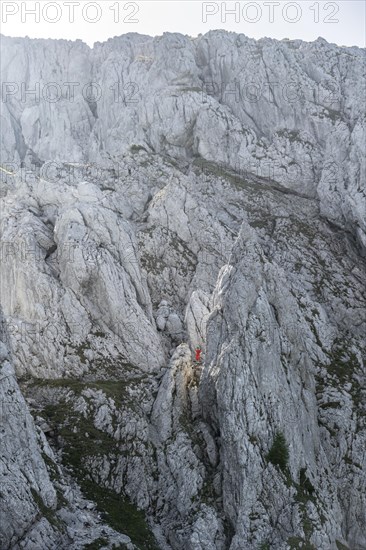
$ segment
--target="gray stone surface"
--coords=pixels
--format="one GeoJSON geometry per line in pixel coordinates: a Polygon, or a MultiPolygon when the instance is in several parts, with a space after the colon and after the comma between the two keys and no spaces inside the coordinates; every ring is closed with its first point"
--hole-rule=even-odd
{"type": "Polygon", "coordinates": [[[318,38],[315,42],[260,40],[216,30],[196,39],[169,33],[153,38],[130,33],[91,48],[80,42],[2,38],[2,80],[31,88],[36,81],[44,88],[48,82],[79,82],[73,102],[65,94],[55,104],[15,93],[2,102],[2,152],[0,300],[3,313],[0,382],[1,407],[1,548],[78,548],[102,538],[104,547],[152,548],[150,529],[160,549],[241,550],[311,548],[330,550],[365,548],[366,485],[365,378],[365,246],[364,161],[365,120],[363,111],[365,50],[338,47],[318,38]],[[267,458],[276,435],[281,431],[290,451],[285,472],[267,458]],[[101,98],[94,102],[86,101],[81,89],[92,81],[100,85],[101,98]],[[118,530],[99,510],[114,502],[117,497],[118,530]],[[124,96],[113,102],[111,87],[119,80],[124,96]],[[197,344],[203,351],[203,365],[192,362],[197,344]],[[149,529],[143,525],[137,509],[146,515],[149,529]],[[253,100],[247,83],[260,92],[253,100]],[[85,491],[92,483],[94,499],[85,491]]]}

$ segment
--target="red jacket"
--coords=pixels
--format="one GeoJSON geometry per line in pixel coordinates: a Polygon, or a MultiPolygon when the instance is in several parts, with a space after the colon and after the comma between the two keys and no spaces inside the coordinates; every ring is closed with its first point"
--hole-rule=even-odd
{"type": "Polygon", "coordinates": [[[198,347],[195,351],[195,360],[197,361],[201,361],[201,354],[202,350],[199,348],[198,347]]]}

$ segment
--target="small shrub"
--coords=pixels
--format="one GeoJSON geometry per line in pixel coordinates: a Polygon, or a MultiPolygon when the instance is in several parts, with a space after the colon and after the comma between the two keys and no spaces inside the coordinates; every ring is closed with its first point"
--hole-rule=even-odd
{"type": "Polygon", "coordinates": [[[300,485],[301,489],[310,495],[314,494],[314,487],[306,475],[306,468],[302,468],[300,471],[300,485]]]}
{"type": "Polygon", "coordinates": [[[288,446],[284,436],[281,432],[277,432],[275,435],[272,446],[267,456],[267,460],[274,465],[278,466],[282,471],[286,471],[289,455],[288,446]]]}

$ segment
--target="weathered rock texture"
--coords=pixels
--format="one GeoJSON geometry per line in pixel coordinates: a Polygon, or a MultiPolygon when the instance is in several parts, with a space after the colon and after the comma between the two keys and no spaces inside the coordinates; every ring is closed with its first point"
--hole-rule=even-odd
{"type": "Polygon", "coordinates": [[[156,39],[131,33],[91,48],[80,42],[2,38],[2,128],[1,251],[2,361],[0,387],[2,418],[0,521],[1,548],[51,549],[56,548],[111,547],[205,550],[364,549],[366,512],[365,349],[365,180],[364,49],[339,47],[325,42],[254,40],[218,30],[195,39],[168,33],[156,39]],[[193,363],[193,349],[202,347],[203,365],[193,363]],[[287,464],[275,459],[288,448],[287,464]]]}

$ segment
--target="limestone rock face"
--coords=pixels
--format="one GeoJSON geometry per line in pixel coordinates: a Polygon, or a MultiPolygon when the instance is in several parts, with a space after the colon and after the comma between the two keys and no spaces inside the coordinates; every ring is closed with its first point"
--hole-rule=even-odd
{"type": "Polygon", "coordinates": [[[0,511],[1,525],[0,534],[1,548],[27,549],[78,548],[95,540],[102,534],[108,549],[114,544],[126,544],[130,550],[135,548],[128,537],[120,534],[101,522],[91,502],[87,502],[73,480],[58,466],[56,456],[50,447],[43,430],[49,433],[49,427],[41,419],[41,427],[37,426],[32,417],[28,406],[20,390],[11,362],[10,354],[5,344],[1,342],[0,390],[1,420],[0,434],[1,442],[0,477],[0,511]]]}
{"type": "Polygon", "coordinates": [[[29,530],[34,541],[39,540],[41,546],[45,544],[45,540],[55,540],[55,533],[52,525],[44,518],[38,516],[37,499],[52,513],[56,506],[56,492],[52,484],[38,443],[36,429],[30,413],[16,381],[14,371],[7,357],[3,357],[0,371],[1,409],[1,451],[2,455],[0,464],[1,496],[0,505],[1,527],[1,546],[5,548],[18,541],[29,530]]]}
{"type": "MultiPolygon", "coordinates": [[[[298,309],[291,280],[276,262],[269,262],[253,230],[245,222],[242,227],[231,258],[232,263],[222,270],[214,297],[213,312],[208,323],[207,347],[210,351],[200,388],[203,402],[208,402],[207,417],[220,433],[223,470],[223,506],[237,530],[230,548],[255,548],[265,540],[279,548],[284,538],[288,540],[295,535],[302,538],[301,520],[308,516],[312,522],[312,540],[315,547],[331,548],[334,540],[342,541],[342,507],[345,501],[336,488],[345,483],[344,470],[339,470],[340,455],[329,454],[328,437],[324,438],[323,411],[345,407],[344,414],[351,420],[353,413],[345,413],[353,398],[341,387],[328,387],[325,395],[316,366],[326,361],[332,330],[319,312],[317,325],[313,335],[309,334],[307,314],[298,309]],[[295,482],[290,488],[286,476],[263,461],[277,430],[283,433],[289,446],[289,475],[295,482]],[[303,490],[305,476],[319,491],[317,500],[301,503],[300,494],[303,490]],[[327,511],[321,516],[319,502],[329,502],[327,511]],[[273,529],[274,509],[280,519],[277,529],[273,529]],[[277,489],[267,493],[268,484],[277,489]],[[236,462],[235,470],[228,465],[236,462]],[[321,481],[327,479],[326,488],[321,481]]],[[[336,438],[338,449],[346,447],[341,426],[336,438]]],[[[365,544],[364,536],[359,533],[350,546],[361,547],[365,544]]],[[[327,419],[337,423],[341,420],[333,410],[327,419]]],[[[364,469],[365,453],[360,456],[364,469]]],[[[353,434],[352,438],[357,441],[359,434],[353,434]]]]}
{"type": "Polygon", "coordinates": [[[365,183],[364,49],[338,47],[318,38],[315,42],[260,40],[222,31],[213,31],[196,38],[167,33],[156,38],[130,33],[90,48],[80,42],[2,38],[2,132],[0,249],[1,357],[0,548],[78,549],[88,545],[105,548],[197,550],[320,549],[365,549],[366,486],[365,375],[365,183]],[[194,348],[201,346],[203,363],[194,362],[194,348]]]}
{"type": "Polygon", "coordinates": [[[266,38],[258,41],[223,31],[212,31],[196,39],[169,33],[157,38],[131,34],[109,40],[90,49],[81,42],[56,41],[2,38],[3,49],[2,78],[7,85],[4,89],[5,99],[2,119],[5,130],[2,137],[6,161],[30,159],[33,164],[54,160],[101,162],[107,152],[114,156],[126,151],[133,143],[152,151],[187,160],[198,155],[204,160],[218,162],[242,174],[254,173],[305,195],[319,198],[321,211],[329,220],[354,232],[361,243],[365,243],[364,198],[360,182],[365,181],[364,151],[365,123],[362,99],[366,92],[364,75],[365,51],[357,48],[340,48],[321,39],[308,43],[297,40],[281,42],[266,38]]]}

